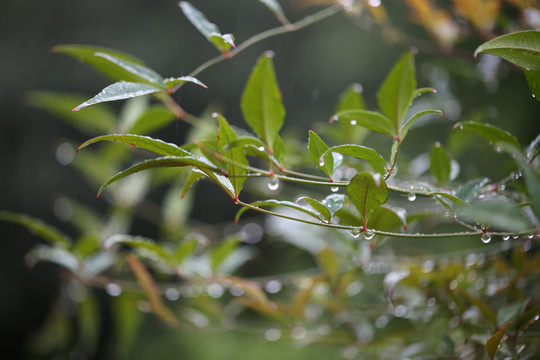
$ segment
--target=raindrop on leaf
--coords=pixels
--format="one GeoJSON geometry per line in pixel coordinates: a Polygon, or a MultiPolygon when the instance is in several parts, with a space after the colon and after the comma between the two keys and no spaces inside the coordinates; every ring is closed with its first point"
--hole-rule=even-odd
{"type": "Polygon", "coordinates": [[[505,241],[506,241],[510,239],[510,236],[508,235],[506,235],[501,238],[505,241]]]}
{"type": "Polygon", "coordinates": [[[338,186],[334,186],[329,189],[333,192],[337,192],[339,189],[339,187],[338,186]]]}
{"type": "Polygon", "coordinates": [[[373,239],[373,238],[375,234],[373,230],[369,229],[363,232],[363,235],[364,239],[369,241],[369,240],[373,239]]]}
{"type": "Polygon", "coordinates": [[[281,332],[280,330],[275,328],[271,328],[271,329],[266,330],[265,335],[264,335],[266,340],[269,341],[278,341],[281,336],[281,332]]]}
{"type": "Polygon", "coordinates": [[[322,157],[319,161],[319,166],[321,166],[321,167],[325,165],[325,162],[323,158],[322,157]]]}
{"type": "Polygon", "coordinates": [[[350,119],[350,125],[354,125],[353,126],[357,124],[357,120],[352,119],[351,121],[350,119]]]}
{"type": "Polygon", "coordinates": [[[276,177],[270,177],[267,184],[268,189],[272,191],[276,191],[279,187],[279,179],[276,177]]]}

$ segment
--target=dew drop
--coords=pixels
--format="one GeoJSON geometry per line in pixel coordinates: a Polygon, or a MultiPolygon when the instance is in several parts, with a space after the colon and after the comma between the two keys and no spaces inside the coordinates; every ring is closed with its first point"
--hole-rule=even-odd
{"type": "Polygon", "coordinates": [[[518,236],[520,235],[516,234],[512,236],[513,239],[517,239],[520,237],[518,236]]]}
{"type": "Polygon", "coordinates": [[[331,191],[335,193],[336,192],[340,189],[339,188],[338,186],[334,186],[330,188],[331,191]]]}
{"type": "Polygon", "coordinates": [[[351,230],[351,234],[354,238],[358,238],[360,236],[361,230],[360,228],[356,228],[356,229],[351,230]]]}
{"type": "Polygon", "coordinates": [[[353,126],[357,124],[357,120],[353,119],[351,120],[350,121],[350,125],[354,125],[353,126]]]}
{"type": "Polygon", "coordinates": [[[322,157],[319,161],[319,166],[321,166],[321,167],[325,165],[325,162],[323,158],[322,157]]]}
{"type": "Polygon", "coordinates": [[[526,237],[529,239],[533,239],[534,238],[534,234],[531,234],[526,237]]]}
{"type": "Polygon", "coordinates": [[[364,239],[369,241],[369,240],[373,239],[373,238],[375,234],[373,230],[367,229],[369,230],[364,231],[363,234],[364,239]]]}
{"type": "Polygon", "coordinates": [[[502,152],[502,147],[498,146],[495,146],[494,148],[495,152],[500,153],[502,152]]]}
{"type": "Polygon", "coordinates": [[[506,241],[510,239],[510,236],[508,235],[506,235],[501,238],[505,241],[506,241]]]}
{"type": "Polygon", "coordinates": [[[487,234],[488,233],[483,233],[485,234],[482,234],[481,238],[482,242],[486,244],[490,242],[491,240],[491,235],[487,234]]]}
{"type": "Polygon", "coordinates": [[[224,292],[224,289],[220,284],[214,283],[208,286],[206,290],[207,290],[207,294],[211,297],[216,299],[221,297],[222,296],[224,292]]]}
{"type": "Polygon", "coordinates": [[[416,194],[414,192],[410,192],[407,197],[408,201],[411,201],[412,202],[416,200],[416,194]]]}
{"type": "Polygon", "coordinates": [[[257,150],[262,152],[263,150],[264,152],[265,148],[264,146],[259,146],[261,147],[257,147],[257,150]]]}
{"type": "Polygon", "coordinates": [[[122,291],[120,285],[110,282],[112,283],[107,284],[105,288],[106,292],[111,296],[115,297],[121,295],[122,291]]]}
{"type": "Polygon", "coordinates": [[[267,184],[268,189],[272,191],[276,191],[279,187],[279,179],[276,177],[270,177],[267,184]]]}

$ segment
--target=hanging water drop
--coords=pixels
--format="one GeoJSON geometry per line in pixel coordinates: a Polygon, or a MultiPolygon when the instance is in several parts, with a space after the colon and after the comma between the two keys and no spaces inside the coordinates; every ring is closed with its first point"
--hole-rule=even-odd
{"type": "Polygon", "coordinates": [[[483,233],[481,236],[481,238],[482,242],[486,244],[490,242],[491,240],[491,235],[490,235],[487,233],[483,233]]]}
{"type": "Polygon", "coordinates": [[[534,238],[534,234],[531,234],[526,237],[529,239],[533,239],[534,238]]]}
{"type": "Polygon", "coordinates": [[[331,191],[335,193],[336,192],[340,189],[339,188],[338,186],[332,186],[330,189],[331,191]]]}
{"type": "Polygon", "coordinates": [[[516,234],[512,236],[513,239],[517,239],[520,237],[518,236],[520,235],[516,234]]]}
{"type": "Polygon", "coordinates": [[[410,192],[407,197],[408,201],[411,201],[412,202],[416,200],[416,194],[414,192],[410,192]]]}
{"type": "Polygon", "coordinates": [[[274,177],[270,177],[267,184],[268,189],[272,191],[276,191],[279,187],[279,180],[278,178],[273,176],[274,177]]]}
{"type": "Polygon", "coordinates": [[[350,125],[354,126],[355,125],[357,124],[357,120],[353,119],[351,120],[350,121],[350,125]]]}
{"type": "Polygon", "coordinates": [[[364,239],[368,241],[372,239],[374,239],[373,238],[375,234],[373,230],[369,229],[368,229],[364,231],[363,234],[364,239]]]}
{"type": "Polygon", "coordinates": [[[356,228],[352,230],[351,229],[351,234],[354,238],[358,238],[360,236],[361,230],[360,228],[356,228]]]}
{"type": "Polygon", "coordinates": [[[506,235],[501,238],[505,241],[506,241],[510,239],[510,236],[508,235],[506,235]]]}

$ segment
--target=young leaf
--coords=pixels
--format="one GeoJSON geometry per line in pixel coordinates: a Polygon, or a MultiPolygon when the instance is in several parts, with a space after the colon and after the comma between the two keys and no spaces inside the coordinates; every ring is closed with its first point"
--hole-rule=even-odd
{"type": "Polygon", "coordinates": [[[540,71],[536,71],[525,69],[524,71],[526,78],[528,84],[534,98],[538,101],[540,101],[540,71]]]}
{"type": "Polygon", "coordinates": [[[369,130],[391,136],[396,136],[396,130],[392,122],[385,116],[377,112],[366,110],[345,110],[337,113],[332,116],[331,120],[340,122],[364,127],[369,130]]]}
{"type": "Polygon", "coordinates": [[[328,222],[332,221],[331,220],[332,215],[327,207],[322,203],[314,199],[304,196],[297,198],[296,203],[297,203],[302,200],[306,201],[311,207],[315,210],[328,222]]]}
{"type": "Polygon", "coordinates": [[[158,87],[151,85],[140,83],[121,81],[110,85],[105,88],[94,97],[75,107],[72,111],[77,111],[88,106],[104,102],[126,99],[164,91],[158,87]]]}
{"type": "Polygon", "coordinates": [[[179,5],[184,14],[193,25],[222,53],[226,56],[231,48],[234,47],[234,38],[232,34],[221,34],[219,28],[214,24],[208,21],[205,15],[188,2],[182,0],[179,5]]]}
{"type": "Polygon", "coordinates": [[[165,84],[168,88],[172,88],[179,84],[182,84],[187,82],[196,84],[205,88],[209,88],[206,85],[197,79],[193,77],[189,76],[183,76],[181,77],[164,79],[165,84]]]}
{"type": "Polygon", "coordinates": [[[267,151],[271,156],[274,151],[275,142],[279,132],[283,124],[285,116],[285,110],[282,102],[281,93],[278,86],[272,62],[272,53],[266,51],[259,59],[249,78],[241,99],[241,107],[245,120],[258,137],[259,136],[266,143],[267,151]]]}
{"type": "Polygon", "coordinates": [[[202,178],[206,177],[206,174],[201,171],[200,170],[195,168],[196,169],[192,169],[192,170],[184,183],[184,185],[182,189],[181,197],[183,198],[185,195],[194,184],[202,178]]]}
{"type": "Polygon", "coordinates": [[[468,130],[473,132],[487,140],[491,145],[496,146],[506,143],[511,145],[517,149],[521,150],[521,146],[517,138],[508,132],[504,130],[489,124],[481,123],[470,121],[461,122],[454,125],[452,129],[468,130]]]}
{"type": "Polygon", "coordinates": [[[339,112],[347,110],[365,110],[366,108],[364,99],[362,95],[362,88],[361,84],[356,83],[349,86],[340,96],[336,108],[336,112],[339,112]]]}
{"type": "Polygon", "coordinates": [[[459,187],[456,193],[456,197],[460,199],[466,203],[470,203],[474,199],[476,198],[482,188],[489,182],[489,178],[477,178],[479,179],[474,179],[464,184],[459,187]]]}
{"type": "Polygon", "coordinates": [[[328,153],[333,153],[331,152],[339,153],[343,155],[351,156],[359,159],[367,161],[374,171],[380,174],[386,174],[386,168],[387,166],[384,158],[373,149],[364,146],[351,144],[345,144],[332,147],[325,151],[320,157],[326,159],[328,153]]]}
{"type": "Polygon", "coordinates": [[[314,164],[322,171],[332,179],[333,179],[334,164],[333,157],[331,153],[327,153],[328,148],[329,148],[326,144],[314,131],[310,130],[309,132],[308,147],[309,154],[314,164]],[[321,155],[326,152],[326,155],[322,159],[321,155]]]}
{"type": "Polygon", "coordinates": [[[475,51],[475,57],[480,53],[485,53],[498,56],[520,67],[536,71],[540,71],[540,31],[527,30],[504,35],[491,40],[479,46],[475,51]]]}
{"type": "Polygon", "coordinates": [[[153,70],[145,66],[126,60],[122,59],[106,53],[98,52],[94,54],[96,57],[100,57],[124,70],[126,74],[123,78],[123,80],[136,82],[141,82],[160,87],[165,87],[165,83],[163,77],[159,74],[153,70]]]}
{"type": "Polygon", "coordinates": [[[462,214],[474,219],[479,223],[502,231],[517,232],[531,230],[532,232],[532,227],[526,216],[519,207],[507,201],[492,199],[480,201],[462,209],[462,214]]]}
{"type": "Polygon", "coordinates": [[[512,322],[513,321],[509,321],[495,332],[487,341],[485,345],[486,350],[490,359],[491,360],[493,360],[499,348],[504,341],[503,337],[508,327],[512,322]]]}
{"type": "Polygon", "coordinates": [[[347,187],[347,194],[351,201],[359,212],[364,222],[364,227],[366,227],[370,217],[379,207],[385,203],[388,195],[388,190],[383,178],[380,174],[374,174],[367,172],[362,172],[353,177],[347,187]]]}
{"type": "Polygon", "coordinates": [[[397,132],[400,127],[412,101],[414,99],[416,86],[416,79],[413,55],[409,51],[400,58],[400,59],[387,76],[380,89],[377,95],[378,103],[381,110],[391,122],[394,126],[394,132],[397,132]]]}
{"type": "MultiPolygon", "coordinates": [[[[219,124],[218,139],[218,148],[220,153],[237,164],[245,165],[249,165],[244,152],[241,148],[234,148],[226,149],[230,143],[236,140],[236,135],[224,117],[218,114],[217,119],[219,124]]],[[[227,169],[230,180],[234,189],[234,196],[237,198],[246,179],[247,170],[243,168],[227,163],[227,169]]]]}
{"type": "Polygon", "coordinates": [[[0,211],[0,220],[15,223],[23,226],[42,238],[54,244],[66,249],[70,247],[71,241],[67,235],[65,235],[55,228],[39,219],[28,216],[24,214],[6,211],[0,211]]]}
{"type": "Polygon", "coordinates": [[[456,205],[460,207],[465,207],[469,204],[462,200],[458,197],[447,193],[439,192],[431,192],[427,194],[426,195],[438,197],[443,197],[451,201],[456,205]]]}
{"type": "Polygon", "coordinates": [[[171,143],[145,136],[138,135],[112,134],[110,135],[105,135],[96,137],[88,140],[79,146],[78,151],[94,143],[101,141],[110,141],[117,142],[138,147],[161,155],[181,157],[188,156],[193,156],[192,154],[171,143]]]}
{"type": "Polygon", "coordinates": [[[444,149],[438,141],[432,148],[430,154],[430,169],[431,173],[440,185],[446,186],[450,178],[451,168],[451,161],[448,155],[444,149]]]}
{"type": "Polygon", "coordinates": [[[257,0],[261,3],[267,7],[276,17],[281,23],[288,27],[289,30],[294,30],[294,26],[286,19],[284,12],[280,4],[275,0],[257,0]]]}
{"type": "Polygon", "coordinates": [[[407,122],[405,122],[401,128],[401,140],[403,140],[406,136],[408,132],[411,127],[415,122],[417,119],[427,114],[434,113],[432,114],[437,114],[443,117],[444,117],[442,111],[438,110],[434,110],[428,109],[430,110],[426,110],[415,113],[407,122]]]}

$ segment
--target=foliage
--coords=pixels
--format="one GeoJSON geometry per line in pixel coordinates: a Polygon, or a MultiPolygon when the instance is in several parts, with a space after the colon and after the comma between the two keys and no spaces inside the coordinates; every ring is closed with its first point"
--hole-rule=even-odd
{"type": "MultiPolygon", "coordinates": [[[[315,342],[337,344],[344,358],[531,358],[539,354],[537,326],[533,324],[540,314],[538,233],[540,194],[537,158],[540,136],[525,148],[513,134],[491,124],[466,120],[453,124],[450,139],[474,135],[485,140],[485,149],[506,153],[516,162],[504,179],[462,175],[450,145],[425,139],[428,150],[424,162],[429,173],[414,174],[402,148],[421,121],[451,123],[439,109],[418,107],[416,98],[437,92],[431,87],[418,87],[414,51],[406,51],[389,71],[376,94],[378,110],[369,110],[357,86],[348,86],[327,123],[307,132],[305,145],[286,135],[286,114],[271,51],[262,54],[253,67],[239,101],[247,129],[240,129],[213,108],[198,116],[187,113],[172,97],[188,83],[206,87],[196,76],[220,60],[230,59],[255,41],[305,27],[342,11],[349,17],[369,15],[380,27],[396,31],[385,15],[385,7],[361,2],[341,2],[291,24],[278,2],[260,0],[283,25],[272,32],[235,45],[233,35],[224,33],[193,5],[184,1],[178,3],[185,16],[219,52],[218,57],[203,64],[187,76],[165,78],[133,56],[109,49],[79,45],[59,45],[53,50],[80,60],[115,81],[89,100],[55,93],[34,93],[30,98],[33,105],[58,114],[76,126],[96,135],[79,146],[75,166],[98,190],[96,194],[112,207],[106,217],[78,202],[72,221],[82,234],[74,240],[48,225],[25,215],[2,211],[0,219],[22,224],[47,241],[30,252],[28,261],[52,261],[67,270],[66,286],[78,308],[83,337],[96,332],[91,315],[96,313],[96,299],[86,288],[101,288],[131,309],[117,315],[124,328],[137,317],[135,308],[150,311],[167,325],[201,328],[242,326],[242,322],[258,321],[258,334],[272,342],[284,337],[304,346],[315,342]],[[316,265],[314,269],[259,277],[243,277],[239,269],[252,259],[262,232],[258,217],[245,217],[246,211],[270,215],[270,229],[279,230],[279,239],[305,251],[316,265]],[[194,189],[199,181],[213,182],[240,208],[235,219],[239,230],[223,235],[205,236],[205,229],[189,221],[194,189]],[[130,224],[149,193],[159,188],[167,188],[157,221],[161,234],[158,240],[129,234],[130,224]],[[449,242],[478,239],[479,247],[452,254],[424,255],[388,250],[395,243],[425,240],[449,242]],[[179,118],[194,126],[185,143],[178,145],[149,136],[179,118]],[[105,103],[128,99],[119,117],[105,103]],[[367,136],[381,136],[380,148],[370,147],[361,142],[367,136]],[[268,191],[260,191],[261,180],[267,182],[268,191]],[[282,190],[289,183],[298,187],[282,190]]],[[[532,93],[538,96],[538,82],[540,31],[523,31],[495,38],[479,46],[474,54],[493,54],[524,68],[532,93]]],[[[430,1],[407,1],[416,18],[445,50],[455,45],[458,25],[446,10],[436,9],[430,1]],[[448,25],[447,32],[438,30],[442,22],[448,25]]],[[[456,9],[483,35],[492,32],[500,1],[454,1],[456,9]]],[[[532,8],[517,1],[516,7],[524,11],[532,8]]],[[[66,326],[67,319],[52,319],[66,326]]],[[[92,340],[86,350],[92,352],[92,340]]]]}

